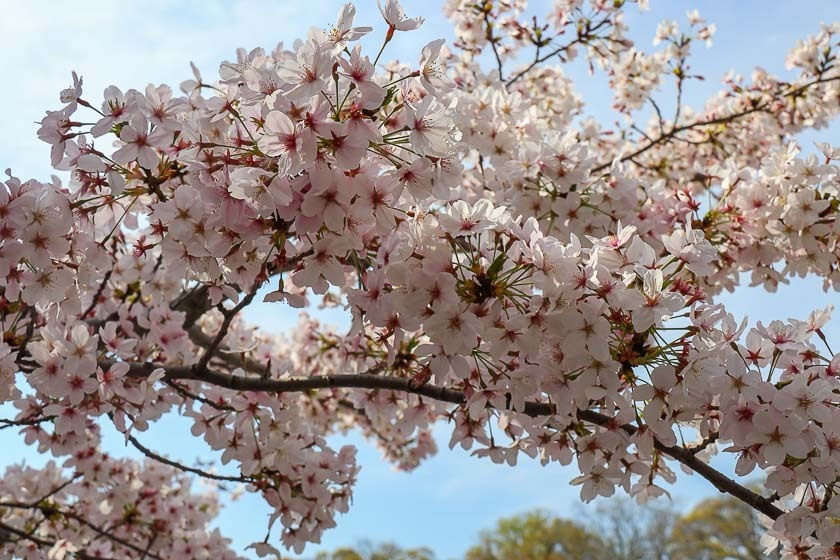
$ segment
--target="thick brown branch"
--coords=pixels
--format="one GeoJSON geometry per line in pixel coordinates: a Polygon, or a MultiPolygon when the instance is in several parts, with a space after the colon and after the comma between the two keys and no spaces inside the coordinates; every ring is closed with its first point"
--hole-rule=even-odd
{"type": "MultiPolygon", "coordinates": [[[[194,380],[233,390],[276,393],[299,392],[318,389],[337,388],[380,389],[415,394],[439,401],[462,405],[467,399],[463,392],[445,387],[426,385],[416,386],[411,383],[411,379],[367,374],[343,374],[284,379],[280,380],[228,375],[211,370],[198,372],[191,366],[160,366],[150,363],[130,363],[129,375],[140,378],[147,377],[156,369],[163,369],[167,380],[194,380]]],[[[654,438],[656,449],[685,465],[713,484],[718,490],[738,498],[772,519],[776,519],[784,513],[769,500],[755,493],[701,461],[689,450],[675,446],[666,446],[654,438]]],[[[620,429],[631,436],[640,429],[630,424],[616,425],[613,417],[590,410],[579,410],[576,415],[580,420],[612,429],[620,429]]],[[[554,404],[528,401],[520,412],[533,417],[550,416],[557,413],[554,404]]],[[[101,367],[109,367],[114,362],[103,362],[101,367]]]]}
{"type": "MultiPolygon", "coordinates": [[[[746,488],[696,457],[690,450],[677,446],[666,446],[654,438],[655,448],[686,466],[710,482],[721,492],[729,494],[741,500],[763,514],[775,520],[784,513],[781,509],[771,503],[772,501],[746,488]]],[[[606,415],[590,410],[578,410],[578,417],[585,421],[602,426],[609,426],[614,423],[614,419],[606,415]]],[[[637,432],[640,428],[627,424],[618,427],[631,435],[637,432]]]]}

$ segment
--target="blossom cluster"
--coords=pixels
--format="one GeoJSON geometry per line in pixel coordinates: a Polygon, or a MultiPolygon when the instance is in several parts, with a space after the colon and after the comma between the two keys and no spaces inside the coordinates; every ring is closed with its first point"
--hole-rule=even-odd
{"type": "Polygon", "coordinates": [[[23,466],[8,467],[1,480],[0,521],[0,558],[35,560],[47,557],[51,559],[73,558],[80,552],[87,558],[124,558],[129,559],[170,557],[233,560],[241,558],[231,550],[229,540],[222,537],[218,529],[210,529],[209,524],[219,508],[214,492],[198,494],[190,491],[191,479],[173,468],[148,460],[144,463],[113,458],[90,448],[76,452],[71,460],[76,473],[70,477],[52,460],[40,469],[23,466]],[[31,536],[23,539],[14,538],[22,534],[31,536]]]}

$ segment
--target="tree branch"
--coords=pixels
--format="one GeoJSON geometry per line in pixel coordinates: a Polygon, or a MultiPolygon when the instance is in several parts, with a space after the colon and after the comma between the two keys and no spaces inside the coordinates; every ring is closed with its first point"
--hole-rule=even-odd
{"type": "Polygon", "coordinates": [[[539,64],[546,61],[551,58],[567,51],[577,44],[585,44],[587,40],[591,39],[590,34],[598,30],[610,21],[608,16],[593,27],[587,29],[585,34],[581,35],[579,30],[577,37],[568,43],[560,46],[556,48],[547,54],[540,56],[541,45],[537,43],[533,61],[526,67],[515,75],[505,83],[506,89],[523,77],[539,64]]]}
{"type": "Polygon", "coordinates": [[[228,333],[231,323],[235,317],[242,309],[250,304],[254,297],[260,284],[255,284],[249,293],[235,306],[229,310],[221,308],[224,318],[215,337],[211,340],[204,353],[195,367],[199,371],[204,371],[210,360],[213,356],[224,338],[228,333]]]}
{"type": "Polygon", "coordinates": [[[245,483],[254,481],[251,477],[243,476],[238,477],[232,476],[219,475],[200,469],[188,466],[160,455],[143,445],[132,435],[126,434],[127,440],[139,451],[149,458],[155,461],[172,467],[182,471],[192,473],[204,478],[219,481],[238,482],[245,483]]]}
{"type": "MultiPolygon", "coordinates": [[[[674,138],[677,133],[709,125],[731,122],[753,113],[764,111],[772,102],[780,97],[794,96],[817,84],[840,80],[840,76],[833,77],[817,79],[785,92],[779,92],[771,98],[751,108],[736,112],[728,115],[678,126],[675,121],[670,131],[648,142],[628,155],[623,156],[616,161],[622,162],[630,160],[660,144],[674,138]]],[[[592,173],[597,173],[611,166],[613,162],[598,165],[592,169],[592,173]]]]}
{"type": "Polygon", "coordinates": [[[483,17],[486,28],[485,34],[487,40],[490,44],[496,60],[499,77],[500,82],[504,83],[503,70],[503,63],[499,54],[496,43],[497,39],[493,34],[493,25],[489,17],[490,12],[489,8],[483,11],[483,17]]]}
{"type": "MultiPolygon", "coordinates": [[[[196,380],[232,390],[275,393],[302,392],[316,389],[339,388],[382,389],[415,394],[439,401],[462,405],[467,399],[464,393],[454,389],[426,384],[418,386],[412,384],[411,379],[367,374],[341,374],[277,380],[228,375],[208,369],[198,373],[192,366],[162,366],[150,363],[129,363],[129,375],[138,378],[148,377],[155,369],[164,369],[166,380],[196,380]]],[[[676,446],[666,446],[654,438],[656,449],[688,467],[710,482],[720,491],[734,496],[774,520],[782,515],[783,511],[766,498],[755,493],[700,460],[689,450],[676,446]]],[[[629,424],[616,424],[613,417],[590,410],[577,410],[577,419],[610,429],[619,429],[631,436],[641,429],[629,424]]],[[[520,412],[532,417],[551,416],[556,414],[556,408],[554,404],[528,401],[520,412]]],[[[114,362],[99,362],[103,368],[110,367],[114,362]]]]}

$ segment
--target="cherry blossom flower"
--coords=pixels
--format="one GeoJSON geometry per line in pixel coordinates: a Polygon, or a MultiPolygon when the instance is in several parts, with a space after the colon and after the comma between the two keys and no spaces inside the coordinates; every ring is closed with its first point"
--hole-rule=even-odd
{"type": "Polygon", "coordinates": [[[770,409],[757,412],[753,421],[756,430],[750,435],[750,442],[760,445],[761,457],[770,465],[777,466],[783,463],[787,455],[791,455],[795,457],[803,457],[808,454],[809,446],[803,435],[804,422],[796,417],[786,416],[775,410],[770,409]]]}
{"type": "Polygon", "coordinates": [[[162,127],[149,132],[149,125],[145,117],[139,114],[134,115],[128,125],[122,127],[120,134],[120,140],[126,144],[112,155],[114,161],[118,163],[127,163],[135,159],[142,167],[153,168],[158,164],[160,158],[155,148],[162,145],[171,137],[171,133],[162,127]]]}
{"type": "Polygon", "coordinates": [[[386,90],[377,84],[373,79],[375,70],[368,57],[361,58],[361,47],[355,46],[351,52],[349,61],[343,57],[339,57],[338,61],[344,72],[342,74],[347,77],[356,88],[360,91],[362,99],[361,104],[368,109],[375,109],[380,107],[386,95],[386,90]]]}
{"type": "Polygon", "coordinates": [[[681,295],[671,292],[663,291],[663,274],[660,269],[645,271],[643,279],[642,293],[644,297],[644,303],[637,309],[633,309],[633,327],[638,332],[643,332],[652,326],[661,324],[662,319],[685,307],[684,299],[681,295]]]}
{"type": "Polygon", "coordinates": [[[324,88],[326,84],[324,80],[330,71],[330,58],[326,51],[314,41],[309,41],[299,50],[295,59],[283,61],[277,65],[277,76],[293,86],[288,94],[300,99],[307,98],[324,88]]]}
{"type": "Polygon", "coordinates": [[[275,110],[270,112],[266,117],[263,129],[264,135],[260,139],[260,149],[270,156],[280,156],[281,169],[285,172],[294,173],[299,161],[303,138],[293,121],[285,113],[275,110]]]}
{"type": "Polygon", "coordinates": [[[447,354],[457,354],[468,353],[476,344],[476,338],[478,331],[478,321],[472,312],[462,310],[457,307],[441,307],[433,311],[432,315],[424,324],[432,340],[440,345],[447,354]]]}
{"type": "Polygon", "coordinates": [[[372,27],[353,27],[353,22],[356,12],[355,6],[350,3],[346,3],[340,8],[335,25],[330,28],[325,34],[325,39],[324,44],[333,48],[336,53],[340,52],[346,48],[349,42],[355,41],[372,31],[372,27]]]}
{"type": "Polygon", "coordinates": [[[432,97],[428,96],[421,101],[416,107],[406,104],[407,125],[410,131],[409,137],[412,143],[421,155],[443,155],[448,151],[451,134],[451,127],[444,115],[444,110],[438,106],[432,97]]]}
{"type": "Polygon", "coordinates": [[[377,0],[377,4],[385,20],[392,29],[400,31],[407,31],[417,29],[424,22],[424,18],[420,17],[411,18],[407,18],[398,0],[385,0],[385,6],[382,5],[381,0],[377,0]]]}
{"type": "Polygon", "coordinates": [[[424,47],[422,51],[422,56],[420,64],[420,81],[427,91],[433,95],[451,90],[454,85],[446,74],[446,69],[440,60],[441,48],[445,42],[442,38],[431,42],[424,47]]]}

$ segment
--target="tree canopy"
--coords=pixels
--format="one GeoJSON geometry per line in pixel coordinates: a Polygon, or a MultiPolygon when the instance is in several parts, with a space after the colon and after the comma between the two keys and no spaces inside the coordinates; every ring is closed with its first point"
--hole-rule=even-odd
{"type": "MultiPolygon", "coordinates": [[[[594,513],[574,515],[574,519],[561,517],[546,510],[536,510],[500,519],[496,525],[481,532],[475,545],[465,552],[463,560],[769,560],[779,557],[775,552],[766,553],[760,541],[763,528],[758,517],[751,508],[732,497],[707,498],[682,514],[673,505],[658,503],[638,507],[623,499],[612,499],[602,502],[594,513]]],[[[373,545],[365,543],[356,549],[344,548],[318,556],[316,560],[436,560],[431,549],[404,550],[393,544],[373,545]]]]}
{"type": "Polygon", "coordinates": [[[469,550],[466,555],[466,560],[499,560],[505,558],[520,558],[524,560],[606,560],[608,557],[606,548],[600,536],[590,531],[586,527],[572,521],[551,516],[544,511],[535,511],[519,516],[501,519],[493,529],[483,532],[481,538],[482,542],[469,550]]]}
{"type": "MultiPolygon", "coordinates": [[[[681,467],[768,519],[764,543],[791,558],[840,558],[840,355],[825,333],[832,309],[750,325],[721,304],[718,294],[744,284],[771,291],[794,276],[820,278],[826,290],[840,288],[840,148],[820,143],[816,154],[801,151],[796,134],[827,125],[840,111],[839,23],[824,25],[792,47],[785,78],[757,69],[748,77],[729,75],[703,106],[688,107],[683,94],[702,78],[691,69],[692,50],[710,42],[716,28],[697,13],[659,24],[652,49],[637,48],[627,34],[626,13],[647,8],[647,0],[555,0],[545,13],[532,13],[523,0],[444,0],[456,40],[416,46],[418,60],[387,62],[394,41],[424,24],[394,0],[383,0],[375,28],[357,24],[354,5],[341,5],[334,25],[269,48],[241,49],[211,77],[194,66],[179,90],[163,84],[90,93],[77,73],[40,122],[37,135],[50,146],[52,165],[69,179],[45,181],[8,176],[0,190],[0,380],[1,428],[18,431],[23,442],[56,459],[42,468],[13,464],[0,476],[0,558],[233,559],[240,555],[214,524],[220,493],[234,487],[261,497],[269,514],[266,537],[249,547],[263,557],[317,543],[350,507],[360,468],[353,445],[335,446],[331,435],[353,428],[378,444],[395,467],[410,471],[438,450],[432,426],[446,424],[450,447],[461,446],[480,458],[514,466],[522,459],[575,468],[582,501],[624,492],[641,502],[666,494],[681,467]],[[618,121],[607,125],[594,119],[563,67],[577,59],[608,78],[618,121]],[[201,438],[213,453],[211,466],[195,465],[149,441],[147,428],[176,415],[191,425],[182,438],[201,438]],[[260,301],[275,312],[299,312],[299,326],[286,337],[245,321],[242,311],[260,301]],[[144,460],[111,456],[101,445],[103,429],[114,429],[144,460]],[[329,327],[301,310],[317,304],[346,310],[347,327],[329,327]],[[733,473],[709,459],[719,452],[737,460],[733,473]],[[757,472],[765,482],[754,490],[744,480],[757,472]],[[214,485],[209,492],[191,484],[196,477],[214,485]]],[[[577,526],[535,516],[501,528],[501,534],[573,538],[577,526]]],[[[710,540],[687,519],[678,530],[708,547],[744,553],[722,528],[710,540]]],[[[632,553],[639,537],[618,523],[597,536],[632,553]]]]}

